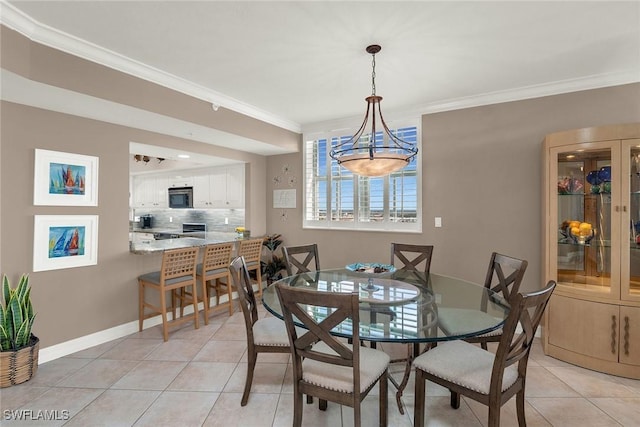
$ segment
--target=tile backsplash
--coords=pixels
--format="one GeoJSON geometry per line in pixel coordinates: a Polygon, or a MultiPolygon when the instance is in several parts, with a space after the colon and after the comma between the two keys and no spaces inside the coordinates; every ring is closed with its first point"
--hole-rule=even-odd
{"type": "MultiPolygon", "coordinates": [[[[164,208],[160,209],[144,208],[137,208],[132,210],[131,218],[149,214],[153,216],[153,229],[182,229],[182,223],[207,223],[207,231],[233,232],[236,227],[240,226],[244,226],[245,214],[245,209],[172,209],[164,208]],[[225,225],[225,219],[229,222],[225,225]]],[[[131,224],[132,229],[136,229],[141,228],[141,223],[134,220],[131,224]]]]}

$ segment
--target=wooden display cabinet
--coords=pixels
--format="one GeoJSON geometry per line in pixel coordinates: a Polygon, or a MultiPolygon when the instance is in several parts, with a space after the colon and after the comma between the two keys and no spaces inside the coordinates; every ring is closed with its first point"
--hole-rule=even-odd
{"type": "Polygon", "coordinates": [[[546,354],[587,368],[640,380],[640,123],[579,129],[549,135],[545,138],[543,153],[544,168],[543,203],[543,276],[546,281],[555,279],[558,283],[546,312],[543,330],[543,347],[546,354]]]}

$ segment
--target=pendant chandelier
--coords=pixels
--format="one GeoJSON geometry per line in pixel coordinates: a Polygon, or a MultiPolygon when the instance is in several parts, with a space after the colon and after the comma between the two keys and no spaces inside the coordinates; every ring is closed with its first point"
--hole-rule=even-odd
{"type": "Polygon", "coordinates": [[[373,177],[388,175],[405,167],[418,152],[416,145],[403,140],[390,131],[382,115],[380,104],[383,97],[376,95],[375,76],[375,56],[382,48],[378,45],[371,45],[366,48],[366,52],[372,55],[372,92],[371,96],[366,97],[367,107],[364,120],[357,132],[347,141],[336,146],[330,153],[330,157],[340,165],[357,175],[373,177]],[[364,133],[370,119],[371,125],[369,133],[364,133]]]}

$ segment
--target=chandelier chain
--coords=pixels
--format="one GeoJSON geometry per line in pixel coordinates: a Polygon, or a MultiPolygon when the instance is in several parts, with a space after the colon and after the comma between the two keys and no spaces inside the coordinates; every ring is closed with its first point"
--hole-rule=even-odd
{"type": "Polygon", "coordinates": [[[374,96],[376,95],[375,76],[376,76],[375,69],[375,64],[376,66],[375,59],[375,54],[376,53],[372,54],[372,95],[374,96]]]}

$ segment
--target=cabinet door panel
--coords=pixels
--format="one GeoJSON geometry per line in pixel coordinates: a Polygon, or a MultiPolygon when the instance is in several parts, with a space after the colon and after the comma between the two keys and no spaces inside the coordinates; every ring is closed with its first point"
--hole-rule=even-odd
{"type": "Polygon", "coordinates": [[[619,330],[620,326],[619,306],[615,305],[581,300],[562,296],[553,295],[547,309],[549,313],[549,344],[577,353],[609,361],[618,361],[619,330]]]}
{"type": "Polygon", "coordinates": [[[640,307],[632,307],[620,306],[620,313],[621,322],[620,331],[620,362],[622,363],[640,366],[640,307]]]}
{"type": "Polygon", "coordinates": [[[199,175],[194,177],[194,185],[193,189],[194,199],[194,208],[206,208],[210,207],[210,179],[209,175],[199,175]]]}

